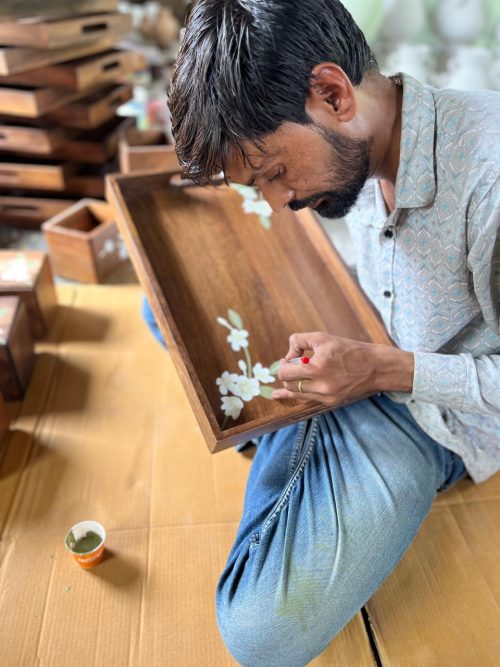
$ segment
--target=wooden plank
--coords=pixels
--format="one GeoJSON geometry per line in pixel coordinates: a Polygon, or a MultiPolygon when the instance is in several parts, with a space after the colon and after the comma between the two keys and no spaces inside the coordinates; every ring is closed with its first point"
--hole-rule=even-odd
{"type": "Polygon", "coordinates": [[[404,665],[452,665],[459,667],[474,665],[493,667],[498,664],[500,653],[500,585],[498,564],[500,556],[500,502],[493,501],[440,508],[427,517],[414,542],[394,571],[366,605],[383,665],[389,667],[404,665]]]}
{"type": "Polygon", "coordinates": [[[116,38],[131,28],[132,24],[132,15],[116,12],[114,13],[104,13],[68,18],[45,18],[39,17],[0,22],[0,44],[8,46],[21,46],[31,47],[35,46],[39,49],[57,49],[94,42],[98,39],[116,38]]]}
{"type": "Polygon", "coordinates": [[[118,4],[117,0],[2,0],[0,7],[0,20],[15,19],[19,19],[36,16],[55,16],[60,17],[97,12],[116,11],[118,4]]]}
{"type": "Polygon", "coordinates": [[[108,200],[112,205],[137,273],[147,294],[210,449],[216,451],[247,439],[331,409],[323,404],[295,401],[278,402],[259,397],[246,403],[239,419],[229,424],[221,409],[221,397],[215,380],[225,371],[238,372],[238,358],[244,358],[245,351],[235,354],[229,345],[227,329],[217,319],[228,316],[228,309],[236,310],[242,316],[242,326],[249,334],[251,358],[268,368],[288,350],[289,335],[297,331],[326,331],[340,336],[390,345],[391,341],[378,317],[352,277],[311,212],[294,213],[288,210],[271,218],[271,228],[264,228],[256,214],[245,215],[241,196],[227,187],[178,187],[166,173],[140,176],[109,177],[108,200]]]}

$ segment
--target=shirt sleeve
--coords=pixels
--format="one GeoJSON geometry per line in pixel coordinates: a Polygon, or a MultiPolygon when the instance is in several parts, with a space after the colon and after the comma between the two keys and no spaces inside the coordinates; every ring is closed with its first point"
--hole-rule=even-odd
{"type": "MultiPolygon", "coordinates": [[[[469,412],[490,415],[500,415],[500,347],[497,354],[486,354],[475,357],[468,353],[454,354],[444,354],[414,351],[415,367],[412,399],[469,412]]],[[[472,276],[473,288],[486,324],[495,334],[500,335],[500,179],[497,179],[470,217],[468,225],[468,266],[472,276]]]]}

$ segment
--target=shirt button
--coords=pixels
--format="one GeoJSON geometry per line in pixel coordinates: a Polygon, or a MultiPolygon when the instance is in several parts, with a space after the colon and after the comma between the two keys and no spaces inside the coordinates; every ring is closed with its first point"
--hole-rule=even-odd
{"type": "Polygon", "coordinates": [[[394,231],[389,230],[385,231],[384,236],[389,239],[393,237],[394,233],[392,232],[394,231]]]}
{"type": "Polygon", "coordinates": [[[389,291],[384,291],[384,297],[389,298],[391,297],[392,293],[389,291]]]}

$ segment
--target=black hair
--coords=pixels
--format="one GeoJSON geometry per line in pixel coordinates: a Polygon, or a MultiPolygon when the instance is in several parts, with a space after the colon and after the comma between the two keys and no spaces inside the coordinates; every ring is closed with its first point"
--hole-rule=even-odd
{"type": "Polygon", "coordinates": [[[190,9],[169,95],[169,105],[177,154],[187,176],[199,182],[226,171],[232,150],[248,163],[248,154],[243,147],[243,142],[249,142],[258,147],[260,138],[275,131],[286,121],[305,124],[311,122],[304,109],[312,70],[319,62],[332,62],[341,67],[354,86],[358,86],[368,71],[378,70],[377,62],[361,31],[346,8],[337,0],[196,0],[190,9]]]}

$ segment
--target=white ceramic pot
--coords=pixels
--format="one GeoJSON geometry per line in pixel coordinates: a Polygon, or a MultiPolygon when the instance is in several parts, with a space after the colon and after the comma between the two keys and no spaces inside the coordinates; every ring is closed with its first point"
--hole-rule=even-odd
{"type": "Polygon", "coordinates": [[[478,39],[485,27],[486,20],[485,13],[485,8],[482,0],[440,0],[435,13],[435,26],[438,33],[444,40],[450,44],[458,44],[471,43],[478,39]]]}
{"type": "Polygon", "coordinates": [[[482,47],[464,46],[459,48],[449,60],[446,74],[443,78],[443,83],[447,88],[451,88],[463,90],[481,90],[491,88],[490,76],[491,64],[491,55],[488,49],[482,47]]]}
{"type": "Polygon", "coordinates": [[[425,0],[384,0],[384,10],[383,25],[380,32],[382,38],[392,43],[409,42],[413,40],[424,28],[426,24],[426,17],[425,0]]]}

